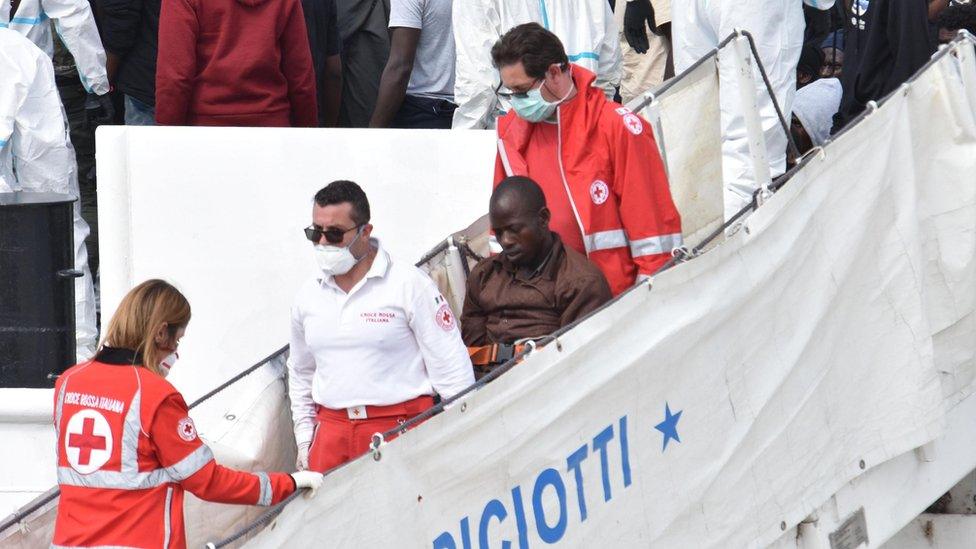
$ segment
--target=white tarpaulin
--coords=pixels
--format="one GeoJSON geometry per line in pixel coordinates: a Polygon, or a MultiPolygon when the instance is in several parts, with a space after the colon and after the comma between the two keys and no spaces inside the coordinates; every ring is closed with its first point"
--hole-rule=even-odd
{"type": "Polygon", "coordinates": [[[815,158],[745,223],[743,230],[712,252],[656,277],[651,291],[641,286],[529,358],[502,377],[406,435],[329,476],[316,500],[297,499],[252,544],[258,547],[327,545],[333,547],[409,546],[441,549],[498,546],[504,540],[520,548],[551,543],[573,546],[735,547],[767,545],[863,471],[940,436],[952,399],[971,390],[976,342],[973,321],[976,286],[976,123],[973,118],[975,81],[960,82],[970,68],[972,46],[961,57],[947,56],[815,158]]]}
{"type": "MultiPolygon", "coordinates": [[[[670,189],[676,206],[681,215],[684,243],[690,248],[698,244],[711,232],[718,228],[723,222],[722,146],[719,101],[719,85],[716,55],[712,54],[680,77],[664,84],[663,91],[655,92],[654,101],[639,111],[651,124],[668,173],[670,189]]],[[[635,108],[645,101],[642,96],[629,105],[635,108]]]]}

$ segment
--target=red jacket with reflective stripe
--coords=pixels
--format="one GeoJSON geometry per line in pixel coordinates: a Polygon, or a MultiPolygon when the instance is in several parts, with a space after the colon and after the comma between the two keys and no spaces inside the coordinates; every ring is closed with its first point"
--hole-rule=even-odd
{"type": "MultiPolygon", "coordinates": [[[[607,100],[602,90],[592,87],[596,75],[579,66],[570,65],[578,96],[557,108],[558,141],[554,150],[544,151],[556,158],[558,169],[532,167],[532,175],[545,190],[561,189],[568,194],[573,214],[580,226],[585,247],[584,253],[602,270],[615,296],[633,285],[638,275],[650,275],[668,259],[671,251],[682,244],[680,217],[673,203],[665,171],[649,123],[618,104],[607,100]]],[[[528,175],[527,156],[538,157],[538,149],[528,154],[530,149],[546,146],[533,139],[534,128],[547,122],[529,123],[512,111],[498,121],[498,155],[496,163],[495,185],[508,175],[528,175]]]]}
{"type": "MultiPolygon", "coordinates": [[[[186,548],[183,513],[184,489],[205,500],[227,503],[271,505],[290,495],[296,487],[288,474],[241,472],[217,465],[209,448],[199,439],[184,400],[171,384],[143,367],[104,363],[104,349],[96,360],[74,366],[61,375],[55,387],[54,420],[57,432],[58,478],[61,494],[52,545],[64,547],[111,546],[150,548],[186,548]]],[[[111,348],[110,352],[133,353],[111,348]]]]}

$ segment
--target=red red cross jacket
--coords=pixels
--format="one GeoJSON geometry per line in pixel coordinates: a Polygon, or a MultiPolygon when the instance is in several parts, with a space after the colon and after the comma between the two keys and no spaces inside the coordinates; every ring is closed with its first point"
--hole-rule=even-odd
{"type": "Polygon", "coordinates": [[[103,349],[95,360],[72,367],[61,375],[55,387],[54,423],[57,430],[58,479],[61,493],[52,547],[114,546],[169,549],[186,547],[183,513],[184,489],[208,501],[271,506],[295,491],[294,482],[288,474],[241,472],[217,465],[209,448],[198,437],[182,396],[163,378],[142,367],[132,366],[134,353],[123,349],[103,349]]]}
{"type": "MultiPolygon", "coordinates": [[[[511,112],[498,120],[498,154],[496,164],[495,185],[508,175],[525,175],[537,181],[549,197],[556,193],[565,193],[583,238],[583,252],[600,268],[615,296],[633,285],[638,275],[650,275],[670,257],[671,250],[682,244],[680,217],[673,203],[665,171],[649,123],[619,104],[607,100],[602,90],[592,86],[596,76],[582,67],[571,65],[572,74],[578,93],[577,97],[557,108],[557,135],[555,140],[534,139],[535,132],[546,122],[530,123],[511,112]],[[526,158],[555,158],[554,162],[530,165],[526,158]]],[[[571,246],[575,239],[564,235],[564,242],[571,246]]],[[[551,208],[562,201],[547,200],[551,208]]]]}

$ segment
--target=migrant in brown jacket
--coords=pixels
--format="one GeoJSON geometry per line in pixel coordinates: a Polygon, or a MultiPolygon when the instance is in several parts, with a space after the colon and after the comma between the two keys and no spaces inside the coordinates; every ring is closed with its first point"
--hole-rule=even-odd
{"type": "Polygon", "coordinates": [[[612,296],[609,286],[602,272],[583,255],[564,246],[558,235],[554,233],[553,246],[550,255],[531,277],[525,278],[502,254],[484,259],[474,268],[468,278],[461,322],[463,341],[468,346],[478,346],[499,343],[511,344],[520,339],[542,337],[584,316],[610,300],[612,296]]]}

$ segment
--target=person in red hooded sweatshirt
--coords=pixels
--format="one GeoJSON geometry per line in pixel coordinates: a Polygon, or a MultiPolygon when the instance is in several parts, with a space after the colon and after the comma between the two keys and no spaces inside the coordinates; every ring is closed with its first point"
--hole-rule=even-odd
{"type": "Polygon", "coordinates": [[[160,14],[156,82],[156,122],[163,125],[316,127],[318,122],[315,76],[302,8],[300,0],[162,0],[160,14]]]}
{"type": "Polygon", "coordinates": [[[492,47],[492,60],[502,79],[495,93],[511,102],[513,109],[498,121],[498,154],[496,163],[495,186],[507,176],[518,175],[533,178],[542,188],[551,213],[550,228],[559,234],[565,245],[587,256],[603,273],[616,296],[643,278],[651,276],[669,258],[673,249],[682,246],[680,217],[674,205],[662,161],[649,124],[623,106],[607,100],[603,91],[592,86],[596,75],[570,62],[558,37],[534,22],[513,27],[492,47]]]}
{"type": "Polygon", "coordinates": [[[311,488],[310,497],[322,482],[322,474],[304,471],[291,474],[242,472],[217,465],[210,449],[201,441],[182,395],[164,378],[175,361],[177,348],[191,316],[189,303],[177,289],[163,280],[149,280],[132,289],[124,298],[108,326],[103,345],[93,360],[76,365],[60,375],[55,385],[54,420],[57,439],[57,477],[61,492],[52,547],[69,548],[95,547],[186,548],[183,509],[184,490],[208,501],[266,506],[276,504],[299,488],[311,488]]]}

